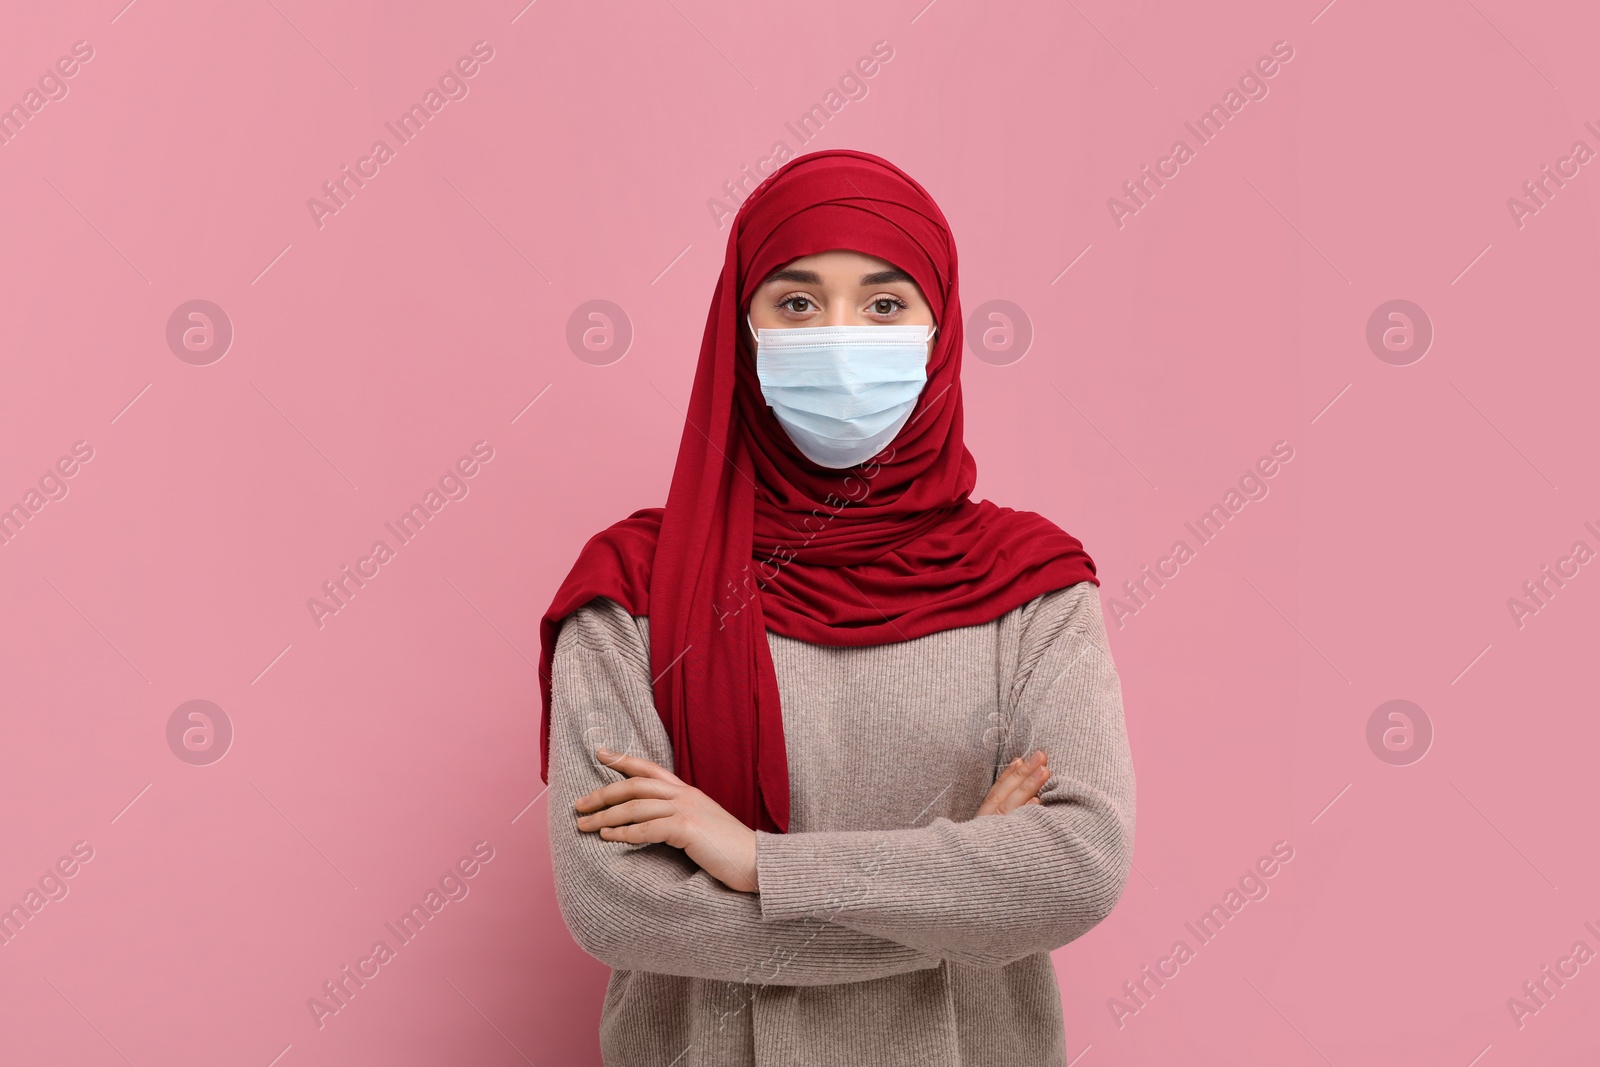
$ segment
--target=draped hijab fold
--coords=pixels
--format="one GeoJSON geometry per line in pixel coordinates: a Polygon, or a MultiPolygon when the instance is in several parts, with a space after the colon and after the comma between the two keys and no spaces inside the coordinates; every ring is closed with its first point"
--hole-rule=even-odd
{"type": "Polygon", "coordinates": [[[650,662],[656,708],[672,744],[675,773],[756,830],[788,832],[790,809],[788,766],[777,682],[766,631],[826,646],[866,646],[910,640],[937,631],[987,622],[1043,593],[1097,577],[1081,542],[1041,515],[970,499],[977,467],[964,442],[960,373],[963,342],[955,243],[942,212],[919,184],[878,155],[842,149],[809,153],[784,164],[752,192],[737,212],[709,312],[666,506],[636,511],[588,540],[540,623],[541,775],[548,782],[551,667],[561,620],[598,595],[650,619],[650,662]],[[834,249],[853,250],[891,262],[916,280],[939,326],[924,388],[907,423],[880,455],[855,468],[834,471],[812,463],[794,446],[762,397],[744,319],[751,295],[769,274],[795,259],[834,249]]]}

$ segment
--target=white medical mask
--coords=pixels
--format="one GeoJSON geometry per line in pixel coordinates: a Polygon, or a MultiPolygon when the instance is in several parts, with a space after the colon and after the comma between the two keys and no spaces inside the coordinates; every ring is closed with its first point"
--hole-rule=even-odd
{"type": "Polygon", "coordinates": [[[907,421],[926,382],[927,344],[933,334],[926,325],[848,325],[754,330],[757,337],[757,373],[763,395],[778,420],[800,451],[819,466],[835,469],[854,467],[886,448],[907,421]]]}

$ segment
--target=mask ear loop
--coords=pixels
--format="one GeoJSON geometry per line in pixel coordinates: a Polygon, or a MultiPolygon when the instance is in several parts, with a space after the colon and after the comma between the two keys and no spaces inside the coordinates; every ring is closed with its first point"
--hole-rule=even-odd
{"type": "Polygon", "coordinates": [[[760,347],[759,334],[751,318],[751,313],[747,310],[746,319],[747,325],[749,332],[749,341],[750,349],[753,358],[759,351],[760,347]]]}

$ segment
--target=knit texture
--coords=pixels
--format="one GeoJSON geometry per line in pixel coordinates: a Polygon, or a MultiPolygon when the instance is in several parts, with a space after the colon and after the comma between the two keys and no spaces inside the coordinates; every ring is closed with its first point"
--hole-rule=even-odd
{"type": "Polygon", "coordinates": [[[582,949],[613,968],[601,1012],[600,1041],[606,1067],[793,1067],[832,1064],[921,1067],[1061,1067],[1066,1054],[1061,1003],[1050,954],[1105,919],[1119,897],[1131,867],[1136,789],[1117,678],[1095,584],[1082,582],[1044,594],[988,623],[943,631],[899,643],[856,648],[820,646],[768,632],[779,682],[793,801],[789,834],[757,833],[759,895],[728,890],[673,846],[608,841],[576,827],[575,799],[625,775],[598,762],[595,746],[636,754],[672,769],[672,750],[652,698],[648,621],[599,596],[565,619],[553,661],[548,814],[556,893],[563,920],[582,949]],[[1043,748],[1052,772],[1033,804],[1004,815],[974,818],[980,802],[1010,760],[1043,748]]]}

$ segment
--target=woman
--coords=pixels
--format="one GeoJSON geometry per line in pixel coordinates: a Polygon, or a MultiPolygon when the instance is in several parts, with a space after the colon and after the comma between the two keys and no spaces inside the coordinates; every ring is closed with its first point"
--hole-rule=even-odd
{"type": "Polygon", "coordinates": [[[1043,517],[969,499],[976,466],[962,439],[961,328],[955,247],[945,218],[921,186],[884,159],[837,149],[798,156],[766,179],[739,209],[709,315],[666,507],[642,510],[591,538],[542,621],[543,755],[557,903],[577,943],[611,967],[599,1037],[607,1065],[1061,1065],[1065,1055],[1062,1010],[1049,953],[1093,928],[1117,902],[1131,863],[1135,789],[1117,675],[1107,644],[1093,564],[1080,542],[1043,517]]]}

